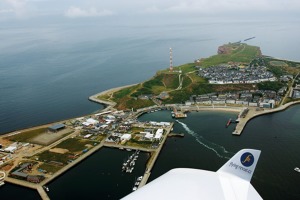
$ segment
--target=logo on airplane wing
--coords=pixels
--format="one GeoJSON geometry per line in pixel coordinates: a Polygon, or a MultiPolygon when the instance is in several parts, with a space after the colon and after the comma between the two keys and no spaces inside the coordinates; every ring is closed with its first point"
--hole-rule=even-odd
{"type": "Polygon", "coordinates": [[[250,167],[254,162],[254,156],[249,152],[247,152],[243,154],[242,155],[240,159],[242,165],[246,167],[250,167]]]}

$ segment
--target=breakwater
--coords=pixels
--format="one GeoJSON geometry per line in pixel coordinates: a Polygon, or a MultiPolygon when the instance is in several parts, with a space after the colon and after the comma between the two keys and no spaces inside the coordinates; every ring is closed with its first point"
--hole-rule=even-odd
{"type": "Polygon", "coordinates": [[[244,118],[239,118],[239,123],[237,123],[237,125],[235,129],[232,133],[234,135],[241,135],[241,134],[243,131],[248,122],[254,118],[259,116],[283,111],[289,107],[300,103],[300,101],[296,101],[294,102],[290,102],[279,107],[273,109],[263,110],[258,110],[255,108],[249,108],[249,112],[247,114],[244,118]]]}

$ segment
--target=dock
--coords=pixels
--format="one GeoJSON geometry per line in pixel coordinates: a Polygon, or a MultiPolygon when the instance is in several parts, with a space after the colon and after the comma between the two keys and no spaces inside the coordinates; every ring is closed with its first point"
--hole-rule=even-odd
{"type": "Polygon", "coordinates": [[[248,122],[252,119],[259,116],[267,114],[271,114],[272,113],[284,111],[284,110],[293,105],[298,104],[300,103],[300,101],[294,101],[296,102],[291,102],[283,105],[279,107],[272,109],[268,109],[262,110],[252,107],[254,108],[250,108],[249,106],[249,110],[248,113],[243,117],[237,119],[239,119],[239,123],[237,123],[237,125],[235,129],[232,133],[233,135],[237,135],[237,136],[241,135],[241,134],[245,127],[248,122]]]}
{"type": "Polygon", "coordinates": [[[46,191],[43,188],[41,184],[30,183],[30,182],[25,181],[12,178],[8,177],[6,177],[5,180],[6,182],[21,186],[33,189],[38,191],[38,192],[40,196],[43,200],[50,200],[49,196],[48,196],[46,191]]]}
{"type": "Polygon", "coordinates": [[[185,134],[183,133],[177,133],[171,132],[173,133],[169,133],[168,136],[169,137],[184,137],[185,134]]]}
{"type": "Polygon", "coordinates": [[[153,152],[146,166],[146,169],[143,177],[138,187],[138,189],[144,186],[147,182],[149,177],[150,177],[151,173],[151,171],[159,155],[161,150],[164,145],[164,144],[170,133],[174,123],[172,123],[170,127],[167,130],[167,132],[158,148],[154,151],[153,152]]]}

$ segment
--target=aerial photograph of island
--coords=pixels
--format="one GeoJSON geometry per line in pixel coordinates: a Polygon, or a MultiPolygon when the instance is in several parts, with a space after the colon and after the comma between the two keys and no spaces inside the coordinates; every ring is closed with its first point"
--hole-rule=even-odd
{"type": "Polygon", "coordinates": [[[181,0],[167,1],[59,0],[2,0],[0,7],[0,199],[44,200],[95,199],[150,199],[185,199],[244,200],[249,199],[300,200],[300,17],[300,1],[282,0],[181,0]]]}

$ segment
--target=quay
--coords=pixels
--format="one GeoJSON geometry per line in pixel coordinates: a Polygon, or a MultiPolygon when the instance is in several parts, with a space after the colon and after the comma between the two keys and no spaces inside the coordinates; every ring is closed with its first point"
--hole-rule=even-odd
{"type": "Polygon", "coordinates": [[[71,163],[70,163],[55,173],[50,177],[49,177],[38,184],[33,183],[8,177],[6,175],[5,180],[5,181],[13,184],[29,188],[37,190],[39,194],[43,200],[48,200],[50,199],[45,191],[42,186],[47,184],[73,167],[91,155],[102,147],[104,143],[104,141],[100,141],[102,142],[75,160],[71,163]]]}
{"type": "Polygon", "coordinates": [[[89,100],[97,103],[104,104],[106,106],[108,106],[103,110],[101,111],[103,111],[111,109],[116,105],[116,103],[112,101],[106,100],[102,100],[97,97],[103,95],[108,95],[112,97],[113,93],[117,91],[125,88],[130,87],[137,85],[138,84],[130,84],[132,85],[128,85],[114,88],[106,90],[91,96],[88,98],[89,100]]]}
{"type": "Polygon", "coordinates": [[[240,136],[244,128],[250,120],[256,117],[267,114],[284,111],[284,110],[293,105],[298,104],[300,103],[300,101],[296,101],[294,102],[290,102],[286,104],[285,104],[273,109],[263,110],[257,110],[257,109],[253,107],[254,108],[249,107],[249,111],[248,112],[244,118],[239,118],[239,122],[238,122],[236,127],[235,130],[231,134],[240,136]]]}
{"type": "MultiPolygon", "coordinates": [[[[151,153],[151,155],[147,163],[145,171],[141,181],[138,187],[139,188],[143,187],[147,182],[151,174],[152,170],[161,151],[168,137],[184,137],[184,133],[170,133],[175,122],[171,122],[169,126],[164,127],[165,131],[164,135],[157,148],[146,148],[134,146],[126,145],[121,145],[113,143],[107,143],[104,139],[98,144],[83,154],[75,160],[62,168],[49,177],[37,184],[12,178],[10,177],[5,177],[4,181],[11,183],[33,189],[37,190],[42,199],[50,199],[47,194],[47,193],[43,187],[56,178],[64,173],[68,170],[73,167],[98,150],[103,147],[117,148],[121,149],[128,148],[134,150],[138,150],[151,153]]],[[[284,105],[280,105],[278,108],[265,110],[257,109],[257,107],[247,107],[249,108],[224,105],[198,106],[200,105],[192,106],[188,106],[180,104],[170,104],[162,106],[158,106],[156,105],[151,107],[140,109],[135,112],[132,112],[127,119],[136,117],[136,118],[144,113],[151,111],[166,110],[171,110],[174,108],[183,112],[186,111],[214,111],[239,112],[239,116],[237,125],[234,132],[231,134],[236,135],[240,135],[248,122],[248,121],[258,116],[275,112],[279,112],[287,108],[292,105],[300,103],[300,101],[294,101],[296,102],[291,102],[284,105]],[[246,114],[244,111],[247,110],[246,114]]],[[[99,100],[97,97],[102,94],[108,95],[112,95],[116,91],[120,89],[132,86],[130,85],[105,91],[101,93],[91,96],[89,99],[96,102],[107,105],[107,107],[102,111],[113,110],[114,102],[110,102],[99,100]]],[[[48,150],[53,147],[54,147],[64,140],[76,135],[77,133],[76,131],[68,136],[62,138],[51,144],[45,148],[35,150],[32,154],[27,156],[32,156],[40,152],[48,150]]],[[[37,127],[29,128],[26,130],[36,129],[37,127]]],[[[41,127],[46,127],[49,125],[42,125],[41,127]]],[[[145,127],[139,124],[138,124],[139,127],[145,127]]],[[[16,132],[12,134],[20,133],[21,132],[16,132]]]]}
{"type": "Polygon", "coordinates": [[[172,133],[174,132],[170,133],[169,132],[168,137],[184,137],[185,134],[183,133],[172,133]]]}
{"type": "MultiPolygon", "coordinates": [[[[32,183],[27,181],[21,180],[6,176],[4,180],[7,182],[32,189],[37,190],[41,198],[46,200],[50,199],[47,193],[44,188],[47,184],[55,179],[91,155],[101,148],[106,147],[122,149],[127,149],[138,150],[146,152],[150,152],[151,156],[147,164],[146,170],[144,175],[139,186],[140,187],[145,185],[150,175],[155,162],[170,132],[173,127],[174,123],[169,123],[171,124],[163,128],[165,131],[161,140],[157,148],[146,148],[134,146],[127,145],[123,145],[112,143],[105,142],[105,138],[98,144],[80,156],[75,160],[53,174],[45,179],[38,183],[32,183]]],[[[73,138],[79,132],[75,131],[75,132],[67,136],[56,141],[45,148],[35,150],[26,156],[32,156],[43,151],[46,151],[54,147],[63,141],[69,138],[73,138]]]]}
{"type": "Polygon", "coordinates": [[[168,129],[167,130],[166,134],[161,142],[160,146],[154,151],[153,151],[151,156],[147,164],[146,169],[146,170],[142,179],[138,187],[138,189],[145,185],[147,183],[149,176],[150,178],[151,172],[151,171],[159,155],[162,148],[163,147],[166,140],[172,128],[174,123],[172,122],[168,129]]]}

